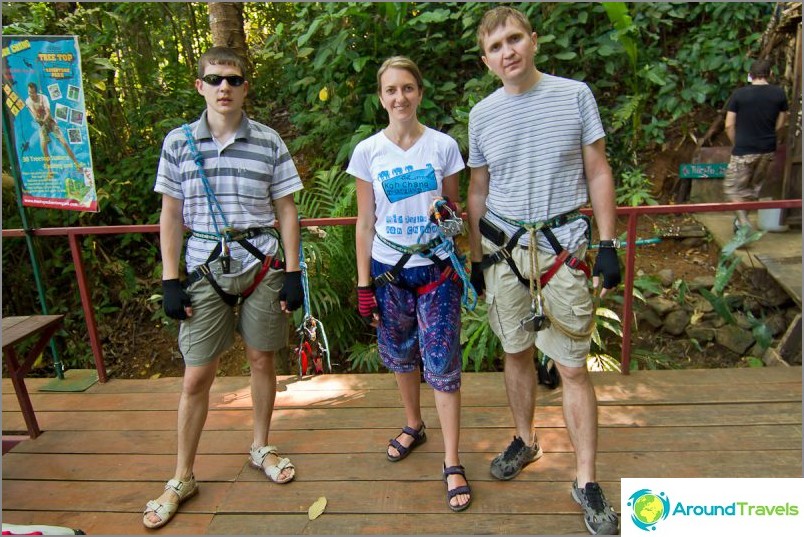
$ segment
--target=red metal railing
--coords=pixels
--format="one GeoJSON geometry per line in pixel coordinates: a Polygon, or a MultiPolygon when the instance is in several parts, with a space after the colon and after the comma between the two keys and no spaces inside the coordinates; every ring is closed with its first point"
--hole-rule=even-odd
{"type": "MultiPolygon", "coordinates": [[[[618,216],[627,215],[625,268],[624,283],[624,299],[622,316],[623,344],[621,358],[621,374],[629,374],[631,351],[631,338],[633,319],[633,297],[634,269],[636,256],[637,224],[639,216],[650,214],[671,214],[717,212],[730,212],[738,209],[753,210],[775,208],[802,208],[802,199],[754,202],[643,206],[637,207],[617,207],[618,216]]],[[[89,235],[107,235],[133,233],[159,233],[159,225],[146,225],[70,227],[34,229],[29,232],[35,236],[67,236],[78,281],[78,286],[94,359],[100,382],[106,382],[107,378],[104,364],[102,347],[98,336],[96,323],[78,238],[89,235]]],[[[356,217],[344,218],[322,218],[304,219],[300,222],[303,227],[318,226],[355,225],[356,217]]],[[[25,236],[25,231],[20,229],[2,230],[2,238],[20,238],[25,236]]],[[[585,208],[580,211],[588,216],[592,214],[591,209],[585,208]]]]}

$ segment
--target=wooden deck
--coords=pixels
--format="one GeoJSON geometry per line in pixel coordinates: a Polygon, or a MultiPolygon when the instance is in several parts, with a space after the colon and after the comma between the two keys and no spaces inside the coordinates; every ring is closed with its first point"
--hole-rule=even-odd
{"type": "MultiPolygon", "coordinates": [[[[195,468],[202,492],[184,505],[174,520],[160,534],[586,534],[580,512],[568,493],[574,474],[574,460],[561,412],[560,392],[539,388],[536,424],[545,455],[511,482],[498,482],[489,475],[488,462],[511,440],[512,426],[501,374],[468,374],[464,375],[461,450],[475,497],[469,511],[453,515],[445,505],[445,487],[440,478],[443,445],[431,390],[423,388],[424,416],[430,439],[407,459],[394,465],[385,461],[384,446],[404,422],[400,399],[391,374],[335,375],[304,379],[281,377],[271,440],[296,463],[297,479],[286,486],[272,484],[245,463],[251,428],[250,396],[247,377],[220,378],[214,383],[210,411],[195,468]],[[306,509],[321,495],[329,499],[326,513],[309,522],[306,509]]],[[[624,376],[614,373],[593,374],[600,403],[598,477],[613,505],[620,507],[620,477],[802,477],[802,371],[800,366],[771,368],[667,371],[643,371],[624,376]]],[[[37,392],[42,380],[28,379],[34,408],[44,433],[37,439],[23,441],[2,457],[2,521],[15,524],[49,524],[83,529],[87,534],[144,534],[140,513],[148,499],[158,496],[174,465],[176,415],[180,378],[151,380],[112,380],[81,393],[37,392]]],[[[17,434],[26,428],[9,379],[2,379],[2,431],[17,434]]]]}

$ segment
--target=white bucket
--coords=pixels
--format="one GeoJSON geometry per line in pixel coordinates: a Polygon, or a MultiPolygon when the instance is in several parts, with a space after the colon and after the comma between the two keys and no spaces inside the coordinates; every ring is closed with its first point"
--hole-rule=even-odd
{"type": "MultiPolygon", "coordinates": [[[[781,218],[782,208],[770,208],[768,209],[761,209],[757,210],[758,224],[759,229],[770,232],[783,232],[789,229],[789,225],[781,225],[781,218]]],[[[771,201],[771,198],[764,198],[759,201],[771,201]]]]}

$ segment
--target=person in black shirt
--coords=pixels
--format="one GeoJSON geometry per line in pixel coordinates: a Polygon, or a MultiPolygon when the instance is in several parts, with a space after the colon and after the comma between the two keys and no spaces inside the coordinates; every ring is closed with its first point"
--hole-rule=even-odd
{"type": "MultiPolygon", "coordinates": [[[[769,60],[757,60],[751,66],[748,77],[750,84],[734,91],[729,100],[725,122],[725,129],[733,147],[724,182],[724,193],[727,200],[733,202],[757,200],[764,181],[772,163],[777,144],[777,132],[785,125],[788,108],[788,104],[783,88],[768,83],[771,66],[769,60]]],[[[750,226],[746,210],[737,210],[734,225],[736,233],[738,226],[750,226]]]]}

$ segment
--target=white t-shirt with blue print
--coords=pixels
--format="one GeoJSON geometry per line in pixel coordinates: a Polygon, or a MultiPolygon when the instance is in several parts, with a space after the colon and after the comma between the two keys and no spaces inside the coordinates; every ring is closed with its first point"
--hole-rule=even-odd
{"type": "MultiPolygon", "coordinates": [[[[425,127],[425,132],[411,148],[404,150],[389,140],[382,131],[357,144],[346,172],[358,179],[372,183],[375,201],[375,236],[372,248],[372,257],[382,263],[394,265],[403,254],[382,242],[379,237],[398,245],[405,246],[428,242],[438,236],[436,226],[429,221],[430,208],[434,199],[442,196],[442,184],[444,178],[460,171],[465,167],[457,144],[450,136],[435,130],[425,127]]],[[[429,265],[432,261],[420,255],[415,255],[407,262],[406,267],[429,265]]],[[[443,251],[438,257],[445,258],[449,255],[443,251]]]]}

